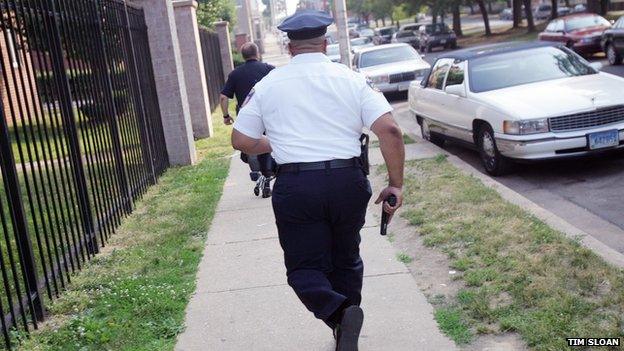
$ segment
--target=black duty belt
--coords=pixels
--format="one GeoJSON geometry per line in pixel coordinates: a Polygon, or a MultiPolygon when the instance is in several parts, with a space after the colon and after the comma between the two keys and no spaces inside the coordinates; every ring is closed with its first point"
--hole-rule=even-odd
{"type": "Polygon", "coordinates": [[[350,159],[337,159],[328,161],[324,161],[303,163],[292,163],[280,165],[277,166],[277,173],[306,171],[319,170],[333,169],[353,167],[361,167],[361,162],[359,158],[355,157],[350,159]]]}

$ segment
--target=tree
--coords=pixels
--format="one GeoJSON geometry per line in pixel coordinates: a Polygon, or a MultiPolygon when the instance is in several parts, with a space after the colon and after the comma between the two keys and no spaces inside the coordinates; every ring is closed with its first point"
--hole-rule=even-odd
{"type": "Polygon", "coordinates": [[[463,36],[463,32],[461,26],[461,14],[460,10],[461,0],[454,0],[452,4],[453,27],[453,30],[457,36],[463,36]]]}
{"type": "Polygon", "coordinates": [[[554,19],[558,17],[558,0],[551,0],[552,5],[551,6],[551,19],[554,19]]]}
{"type": "Polygon", "coordinates": [[[513,0],[512,3],[513,24],[513,28],[519,28],[520,25],[522,21],[522,0],[513,0]]]}
{"type": "Polygon", "coordinates": [[[209,28],[213,28],[213,23],[221,20],[229,22],[232,27],[235,23],[236,19],[235,6],[233,0],[199,0],[199,5],[197,11],[197,17],[198,23],[202,26],[209,28]]]}
{"type": "Polygon", "coordinates": [[[375,19],[376,20],[381,19],[384,26],[385,26],[385,18],[390,16],[391,18],[394,6],[392,0],[374,0],[370,5],[370,9],[375,19]]]}
{"type": "Polygon", "coordinates": [[[532,12],[531,9],[531,0],[523,0],[524,4],[527,22],[528,30],[529,32],[533,32],[536,30],[532,12]]]}
{"type": "Polygon", "coordinates": [[[482,15],[485,28],[485,35],[490,37],[492,33],[490,27],[488,14],[486,6],[484,0],[478,0],[476,1],[482,15]]]}

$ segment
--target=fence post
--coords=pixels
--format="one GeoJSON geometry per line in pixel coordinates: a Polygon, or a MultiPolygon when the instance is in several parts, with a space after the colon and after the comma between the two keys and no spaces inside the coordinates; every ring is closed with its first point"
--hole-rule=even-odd
{"type": "Polygon", "coordinates": [[[198,4],[196,0],[179,0],[173,2],[179,44],[182,57],[182,61],[191,116],[193,131],[195,138],[201,138],[213,136],[213,129],[211,113],[211,108],[207,92],[207,84],[205,78],[205,70],[199,35],[199,30],[196,16],[196,12],[198,4]]]}
{"type": "Polygon", "coordinates": [[[232,54],[231,44],[229,30],[229,23],[226,21],[214,22],[215,27],[219,40],[220,53],[224,76],[224,80],[227,80],[229,74],[234,68],[232,54]]]}
{"type": "MultiPolygon", "coordinates": [[[[19,180],[17,173],[9,134],[4,111],[4,104],[0,98],[0,165],[2,177],[5,184],[4,186],[8,199],[8,205],[10,212],[20,261],[20,265],[24,279],[29,304],[29,308],[34,315],[37,321],[42,321],[45,315],[37,275],[32,244],[28,232],[28,226],[23,206],[19,180]]],[[[19,296],[16,298],[20,299],[23,297],[19,296]]],[[[17,320],[13,322],[17,325],[17,320]]]]}
{"type": "Polygon", "coordinates": [[[189,165],[196,163],[196,151],[192,131],[192,127],[181,57],[175,24],[173,5],[170,0],[132,0],[130,4],[143,8],[147,27],[154,75],[161,114],[166,147],[171,165],[189,165]]]}
{"type": "Polygon", "coordinates": [[[63,122],[63,129],[68,141],[70,152],[70,160],[77,190],[77,194],[81,215],[83,218],[83,228],[85,236],[87,236],[90,250],[94,253],[98,253],[99,251],[88,194],[85,174],[80,149],[80,144],[77,131],[73,106],[73,100],[68,78],[65,68],[65,63],[59,26],[56,6],[54,0],[47,0],[45,3],[45,12],[47,19],[44,24],[44,26],[50,34],[50,57],[53,70],[53,76],[58,86],[61,111],[61,118],[63,122]]]}

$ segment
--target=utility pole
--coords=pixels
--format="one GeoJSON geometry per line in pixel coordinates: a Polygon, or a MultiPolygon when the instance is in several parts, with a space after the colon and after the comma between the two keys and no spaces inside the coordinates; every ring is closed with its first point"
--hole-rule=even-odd
{"type": "Polygon", "coordinates": [[[338,39],[341,59],[341,63],[345,64],[347,67],[351,68],[351,53],[349,37],[347,26],[347,17],[346,4],[345,0],[335,0],[334,3],[335,21],[337,29],[338,39]]]}

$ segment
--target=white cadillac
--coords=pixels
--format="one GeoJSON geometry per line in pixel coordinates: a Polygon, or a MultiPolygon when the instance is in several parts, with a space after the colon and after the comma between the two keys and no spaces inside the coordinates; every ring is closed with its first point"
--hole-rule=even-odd
{"type": "Polygon", "coordinates": [[[492,175],[505,174],[512,160],[532,160],[576,156],[624,147],[624,79],[599,71],[597,65],[591,64],[567,48],[543,43],[504,43],[441,54],[427,78],[420,83],[411,83],[409,91],[409,107],[421,126],[423,138],[441,146],[446,139],[462,142],[478,149],[486,171],[492,175]]]}

